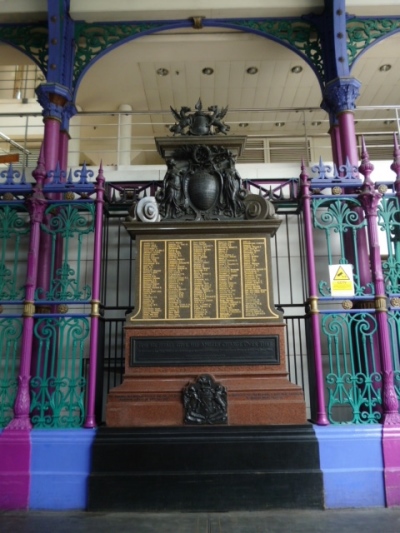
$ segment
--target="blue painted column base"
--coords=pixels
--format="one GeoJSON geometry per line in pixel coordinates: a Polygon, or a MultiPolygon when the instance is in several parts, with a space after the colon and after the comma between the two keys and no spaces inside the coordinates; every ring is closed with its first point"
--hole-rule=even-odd
{"type": "Polygon", "coordinates": [[[382,450],[382,426],[378,425],[359,426],[336,425],[338,426],[314,427],[319,444],[321,469],[323,473],[323,479],[325,495],[325,508],[352,508],[380,507],[385,506],[385,496],[384,473],[382,450]]]}
{"type": "Polygon", "coordinates": [[[87,483],[91,462],[91,449],[96,430],[78,429],[76,430],[33,430],[31,434],[32,450],[30,500],[29,508],[33,510],[45,509],[52,510],[82,510],[87,508],[87,483]]]}

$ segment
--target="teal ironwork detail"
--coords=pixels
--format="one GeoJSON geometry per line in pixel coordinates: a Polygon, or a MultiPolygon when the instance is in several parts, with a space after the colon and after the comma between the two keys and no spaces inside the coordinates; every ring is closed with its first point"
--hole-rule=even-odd
{"type": "Polygon", "coordinates": [[[388,312],[388,320],[390,336],[391,346],[392,360],[394,375],[394,385],[397,397],[400,401],[400,310],[396,309],[388,312]]]}
{"type": "Polygon", "coordinates": [[[387,293],[392,294],[400,294],[400,211],[399,198],[395,197],[383,197],[378,208],[378,224],[381,230],[385,235],[388,253],[387,259],[382,262],[382,265],[387,293]]]}
{"type": "Polygon", "coordinates": [[[298,50],[314,67],[319,76],[321,84],[324,82],[324,69],[321,40],[316,27],[300,18],[297,19],[283,20],[272,19],[268,20],[254,20],[250,19],[236,20],[229,20],[230,26],[236,26],[240,29],[246,28],[258,32],[279,42],[285,43],[298,50]]]}
{"type": "Polygon", "coordinates": [[[73,78],[76,83],[86,66],[100,54],[109,48],[120,43],[125,40],[127,41],[142,33],[150,31],[155,31],[162,28],[168,24],[165,22],[139,22],[123,24],[106,24],[78,22],[75,25],[75,34],[76,52],[74,64],[74,71],[73,78]]]}
{"type": "Polygon", "coordinates": [[[346,27],[347,33],[347,49],[350,68],[361,53],[369,46],[379,39],[397,31],[400,29],[400,19],[390,19],[382,18],[368,19],[352,18],[347,21],[346,27]]]}
{"type": "MultiPolygon", "coordinates": [[[[347,197],[345,200],[341,199],[334,200],[326,197],[325,198],[312,200],[312,208],[313,224],[316,229],[322,230],[325,234],[326,250],[328,258],[328,264],[353,264],[353,271],[355,291],[355,296],[361,296],[366,294],[366,289],[370,289],[370,294],[374,294],[374,285],[369,283],[365,286],[360,285],[358,248],[357,239],[357,232],[367,226],[364,218],[359,201],[353,198],[347,197]],[[348,252],[349,248],[354,255],[349,261],[348,252]],[[333,238],[337,235],[337,239],[333,238]]],[[[321,296],[329,296],[331,291],[329,284],[326,280],[321,280],[318,285],[321,296]]]]}
{"type": "Polygon", "coordinates": [[[70,317],[61,318],[47,318],[39,319],[35,325],[34,336],[37,341],[38,351],[36,366],[31,382],[31,420],[34,427],[39,428],[73,428],[82,426],[85,416],[84,398],[86,387],[86,380],[84,376],[84,356],[85,342],[89,336],[89,322],[86,317],[70,317]]]}
{"type": "Polygon", "coordinates": [[[47,74],[48,52],[48,31],[47,24],[41,23],[36,23],[34,24],[23,24],[19,25],[9,24],[0,26],[0,40],[5,42],[13,46],[21,51],[25,54],[33,59],[36,64],[40,67],[43,73],[47,74]]]}
{"type": "Polygon", "coordinates": [[[377,323],[373,314],[361,313],[325,314],[322,319],[322,330],[327,339],[327,344],[329,360],[329,372],[326,377],[328,392],[328,418],[332,424],[345,423],[363,424],[368,423],[372,424],[380,422],[381,416],[380,407],[382,403],[381,392],[382,375],[377,370],[375,365],[374,338],[377,328],[377,323]]]}
{"type": "Polygon", "coordinates": [[[50,268],[51,276],[49,291],[39,287],[36,292],[36,298],[52,301],[88,301],[91,296],[91,288],[87,285],[83,285],[84,273],[83,269],[82,252],[84,244],[84,237],[94,232],[94,203],[86,203],[81,205],[73,204],[56,204],[48,207],[45,214],[45,221],[41,226],[43,231],[51,236],[51,264],[50,268]],[[59,243],[62,239],[63,246],[62,258],[58,256],[60,248],[59,243]],[[76,260],[70,257],[71,251],[75,248],[76,260]],[[70,264],[74,261],[75,269],[70,264]]]}
{"type": "MultiPolygon", "coordinates": [[[[72,269],[68,263],[63,262],[62,266],[56,270],[56,278],[52,280],[50,291],[46,292],[46,299],[53,301],[76,301],[83,300],[88,301],[91,296],[91,288],[87,285],[80,289],[79,285],[74,277],[76,273],[74,269],[72,269]]],[[[77,276],[79,281],[79,273],[78,271],[77,276]]],[[[80,267],[80,263],[78,263],[78,268],[80,267]]],[[[37,293],[42,293],[42,290],[37,293]]]]}
{"type": "Polygon", "coordinates": [[[13,417],[13,409],[17,391],[17,366],[16,362],[20,347],[20,343],[22,334],[22,319],[16,318],[9,318],[5,317],[0,319],[0,366],[1,370],[0,379],[0,427],[6,427],[13,417]]]}
{"type": "Polygon", "coordinates": [[[23,264],[21,261],[20,251],[24,236],[28,236],[30,229],[26,211],[22,210],[20,205],[16,206],[5,205],[0,207],[0,300],[7,301],[18,301],[24,299],[24,288],[17,286],[19,278],[19,273],[23,264]]]}

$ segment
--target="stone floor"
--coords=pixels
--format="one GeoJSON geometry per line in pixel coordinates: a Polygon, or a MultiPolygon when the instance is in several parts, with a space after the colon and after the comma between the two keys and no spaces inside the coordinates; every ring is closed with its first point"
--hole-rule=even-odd
{"type": "Polygon", "coordinates": [[[100,513],[78,512],[30,512],[0,511],[0,533],[205,533],[311,533],[315,532],[334,533],[379,533],[400,533],[400,509],[355,509],[321,511],[301,510],[275,510],[260,512],[201,513],[100,513]]]}

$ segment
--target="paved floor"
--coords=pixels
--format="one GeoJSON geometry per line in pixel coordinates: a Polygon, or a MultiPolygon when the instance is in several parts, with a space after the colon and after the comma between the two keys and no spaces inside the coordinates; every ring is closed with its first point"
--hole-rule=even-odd
{"type": "Polygon", "coordinates": [[[379,509],[360,510],[336,510],[332,511],[288,510],[244,513],[246,512],[214,513],[207,514],[203,513],[96,513],[74,512],[24,512],[0,511],[0,533],[204,533],[312,533],[316,532],[333,533],[400,533],[400,509],[379,509]]]}

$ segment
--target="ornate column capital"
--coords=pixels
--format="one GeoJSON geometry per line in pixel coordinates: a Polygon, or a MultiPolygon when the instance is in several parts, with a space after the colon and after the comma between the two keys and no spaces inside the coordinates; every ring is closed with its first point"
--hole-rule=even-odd
{"type": "Polygon", "coordinates": [[[65,111],[70,108],[71,110],[75,108],[72,103],[71,91],[66,87],[57,83],[44,83],[37,87],[36,92],[39,102],[43,109],[42,112],[44,119],[50,118],[62,122],[65,111]]]}
{"type": "Polygon", "coordinates": [[[357,79],[350,77],[340,77],[342,78],[337,78],[326,84],[324,91],[323,100],[321,107],[329,113],[335,115],[348,111],[353,111],[355,108],[355,102],[359,95],[359,91],[361,84],[357,79]]]}

